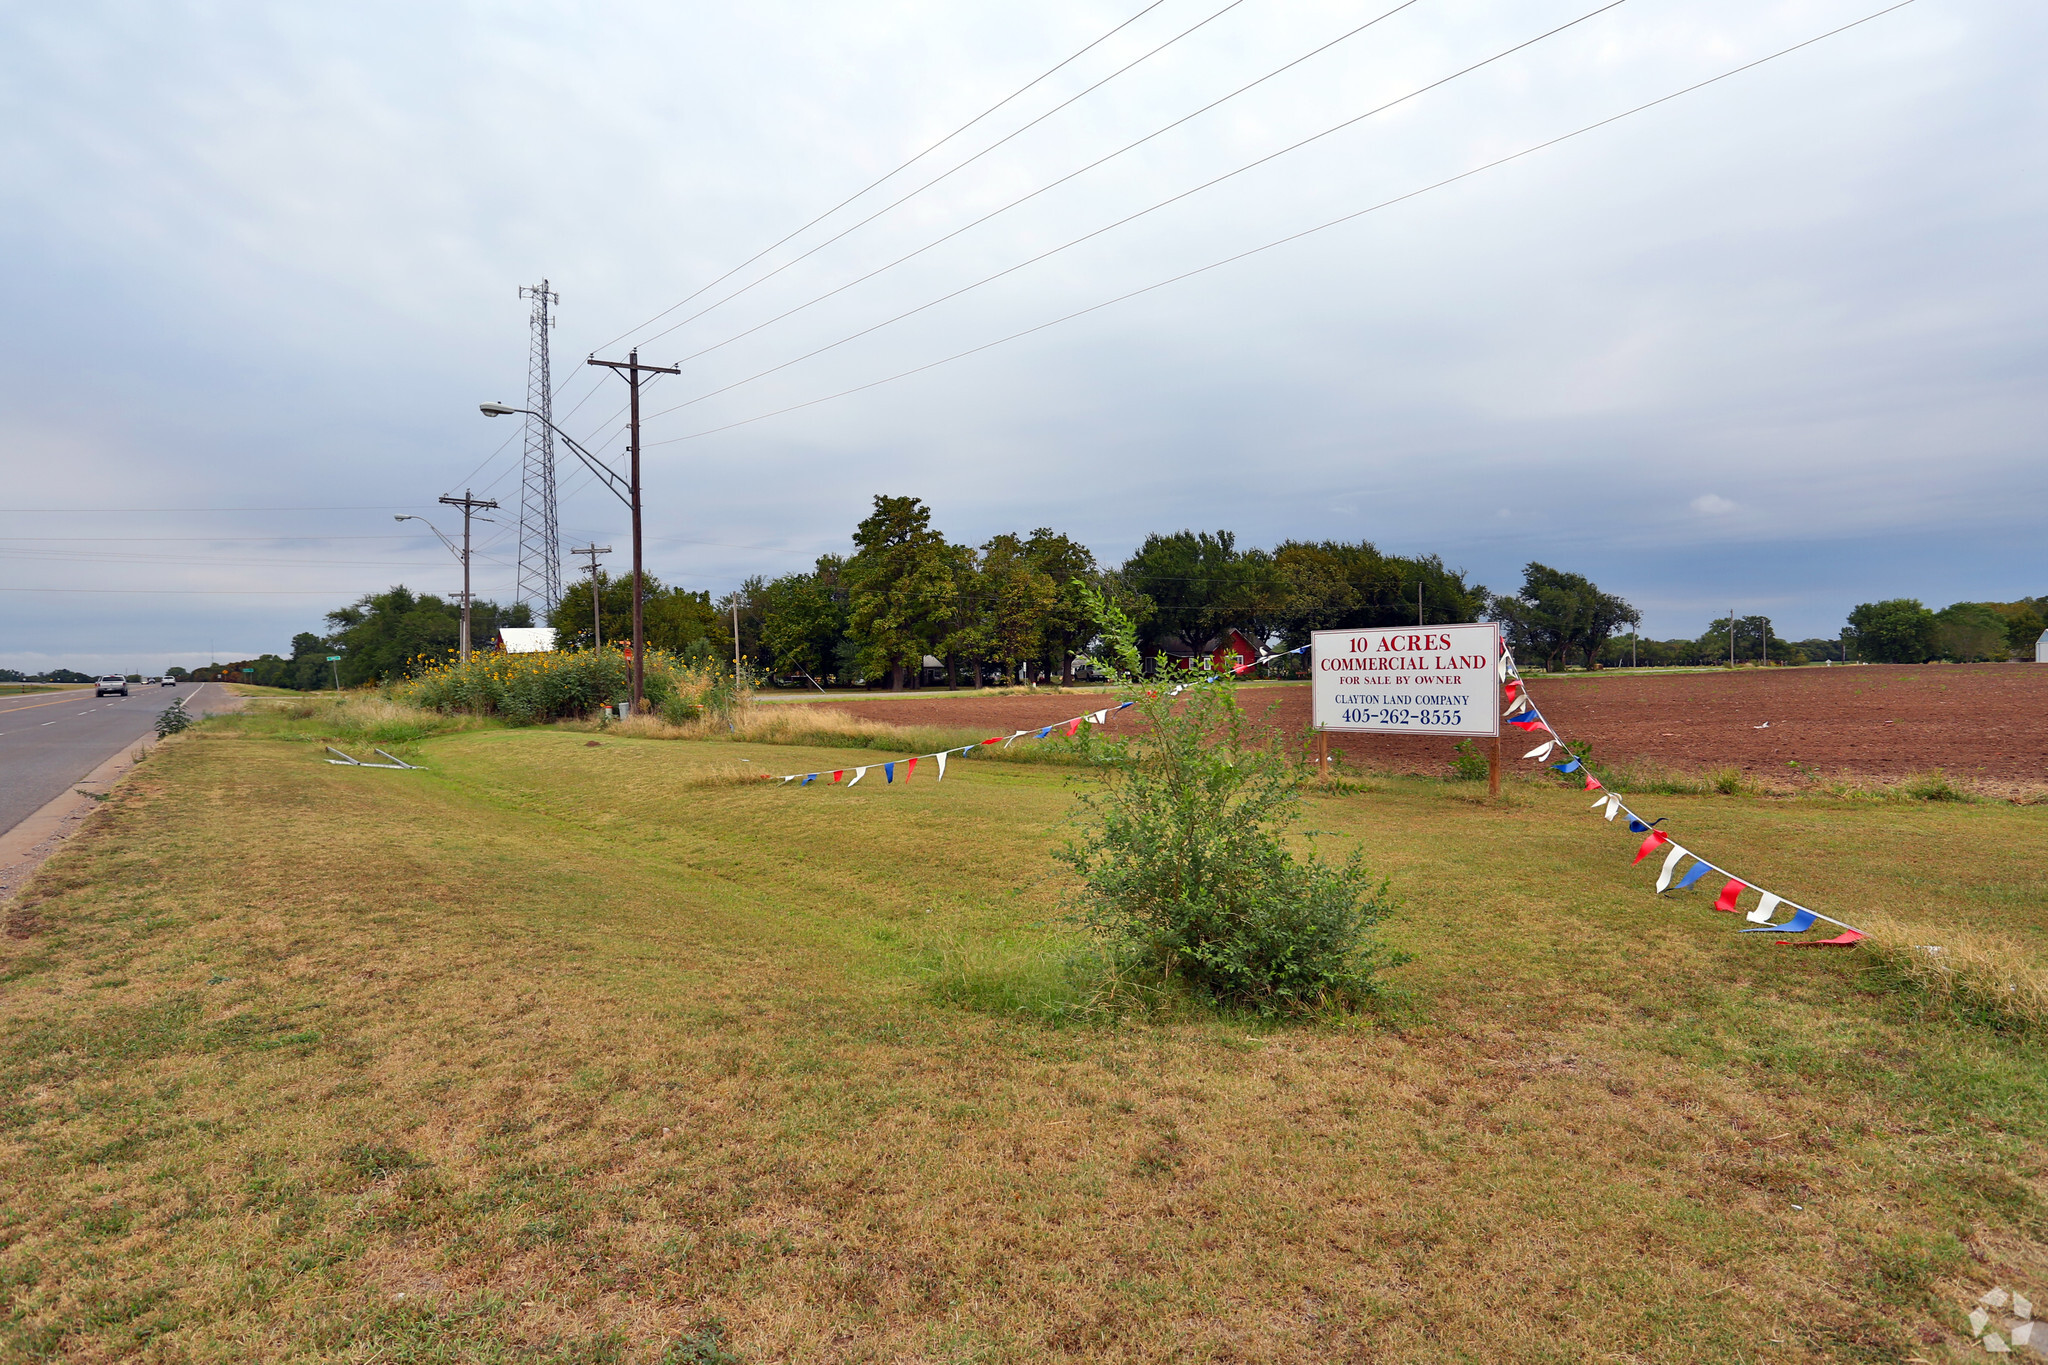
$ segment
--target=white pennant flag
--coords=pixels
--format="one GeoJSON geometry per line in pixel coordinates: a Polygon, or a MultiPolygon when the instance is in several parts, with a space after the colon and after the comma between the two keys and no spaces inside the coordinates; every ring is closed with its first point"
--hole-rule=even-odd
{"type": "Polygon", "coordinates": [[[1656,891],[1661,894],[1669,888],[1678,864],[1687,854],[1687,850],[1673,843],[1670,852],[1663,864],[1656,886],[1656,891]]]}
{"type": "Polygon", "coordinates": [[[1088,719],[1092,724],[1099,725],[1106,723],[1106,718],[1108,714],[1108,709],[1103,709],[1089,715],[1088,719]]]}
{"type": "Polygon", "coordinates": [[[937,764],[937,780],[942,782],[944,778],[947,758],[950,750],[933,755],[937,764]]]}
{"type": "Polygon", "coordinates": [[[1747,914],[1746,919],[1753,923],[1763,924],[1770,920],[1782,902],[1782,898],[1776,894],[1764,892],[1758,907],[1747,914]]]}
{"type": "Polygon", "coordinates": [[[1609,795],[1607,802],[1607,811],[1604,818],[1611,823],[1623,807],[1619,796],[1609,795]]]}
{"type": "Polygon", "coordinates": [[[1525,759],[1541,761],[1546,760],[1557,743],[1553,740],[1541,744],[1524,755],[1525,759]]]}
{"type": "Polygon", "coordinates": [[[1606,804],[1610,798],[1604,791],[1591,805],[1591,809],[1597,810],[1606,804]]]}
{"type": "Polygon", "coordinates": [[[860,767],[855,770],[854,777],[846,783],[847,788],[857,784],[865,775],[868,770],[868,767],[860,767]]]}

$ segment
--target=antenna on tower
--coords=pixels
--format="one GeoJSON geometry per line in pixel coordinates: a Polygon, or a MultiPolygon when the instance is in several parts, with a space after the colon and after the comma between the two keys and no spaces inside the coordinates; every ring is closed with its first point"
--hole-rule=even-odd
{"type": "Polygon", "coordinates": [[[519,297],[532,299],[529,374],[523,479],[519,523],[515,600],[536,604],[543,620],[554,611],[562,596],[561,560],[557,517],[549,333],[556,323],[551,309],[560,299],[545,279],[537,286],[520,286],[519,297]]]}

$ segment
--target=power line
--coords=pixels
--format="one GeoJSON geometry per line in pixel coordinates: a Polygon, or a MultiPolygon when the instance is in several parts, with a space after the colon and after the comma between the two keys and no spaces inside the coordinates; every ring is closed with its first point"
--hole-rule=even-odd
{"type": "MultiPolygon", "coordinates": [[[[1415,89],[1355,116],[1342,121],[1308,137],[1274,151],[1225,173],[1135,212],[1033,256],[896,315],[794,358],[702,394],[694,398],[651,415],[655,417],[666,415],[757,380],[850,342],[958,297],[964,294],[1049,258],[1167,207],[1171,205],[1323,139],[1363,121],[1421,96],[1448,83],[1494,63],[1547,39],[1575,27],[1627,2],[1629,0],[1609,0],[1604,4],[1574,19],[1529,39],[1523,41],[1452,73],[1415,89]]],[[[911,253],[861,278],[869,278],[939,243],[934,242],[911,253]]],[[[1383,19],[1418,1],[1405,0],[1402,4],[1380,16],[1383,19]]],[[[1013,203],[1020,203],[1053,186],[1049,185],[1013,203]]],[[[999,209],[976,222],[982,222],[1005,210],[999,209]]],[[[857,279],[839,287],[841,291],[861,281],[857,279]]],[[[970,223],[949,236],[965,231],[976,225],[970,223]]],[[[1071,179],[1073,175],[1079,175],[1090,167],[1084,167],[1064,179],[1071,179]]],[[[789,311],[793,313],[811,305],[806,304],[789,311]]],[[[712,347],[695,354],[700,355],[718,347],[712,347]]],[[[1113,157],[1122,153],[1118,152],[1109,154],[1113,157]]],[[[820,300],[831,295],[820,295],[820,300]]],[[[735,336],[727,341],[739,339],[735,336]]],[[[947,238],[939,238],[940,243],[947,238]]],[[[1091,165],[1100,165],[1099,161],[1091,165]]],[[[770,323],[778,319],[769,319],[770,323]]],[[[1054,185],[1062,182],[1054,181],[1054,185]]],[[[728,344],[721,341],[720,345],[728,344]]],[[[769,325],[764,323],[759,326],[769,325]]]]}
{"type": "Polygon", "coordinates": [[[240,507],[218,508],[192,507],[144,507],[0,508],[0,514],[143,513],[245,513],[365,511],[387,512],[401,510],[421,504],[403,504],[390,506],[310,507],[240,507]]]}
{"type": "Polygon", "coordinates": [[[865,384],[702,431],[648,443],[659,446],[693,440],[847,396],[925,372],[1277,248],[1503,166],[1718,83],[1907,7],[1916,0],[1899,0],[1895,4],[1666,95],[1393,198],[1145,286],[1008,335],[865,384]]]}
{"type": "Polygon", "coordinates": [[[1159,6],[1165,0],[1153,0],[1139,11],[949,133],[866,186],[679,301],[638,325],[601,344],[597,349],[608,349],[671,313],[860,198],[991,115],[1159,6]]]}
{"type": "MultiPolygon", "coordinates": [[[[1051,117],[1065,108],[1160,52],[1180,41],[1241,4],[1244,0],[1230,0],[1223,7],[1117,70],[1104,77],[1099,81],[1059,104],[938,176],[879,209],[871,214],[787,261],[779,266],[695,313],[646,338],[640,344],[645,345],[666,336],[688,323],[704,316],[718,307],[750,291],[754,288],[838,241],[862,227],[872,222],[971,164],[999,148],[1039,123],[1051,117]]],[[[1419,0],[1406,0],[1400,8],[1404,8],[1409,4],[1417,3],[1419,0]]],[[[764,322],[761,326],[769,325],[764,322]]]]}

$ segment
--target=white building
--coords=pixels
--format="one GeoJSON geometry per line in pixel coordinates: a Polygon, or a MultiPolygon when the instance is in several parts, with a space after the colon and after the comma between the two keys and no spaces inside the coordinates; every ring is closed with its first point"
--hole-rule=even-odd
{"type": "Polygon", "coordinates": [[[2037,639],[2035,662],[2040,663],[2048,663],[2048,630],[2044,630],[2043,634],[2037,639]]]}
{"type": "Polygon", "coordinates": [[[499,633],[500,646],[504,653],[550,652],[554,651],[557,632],[552,628],[500,628],[499,633]]]}

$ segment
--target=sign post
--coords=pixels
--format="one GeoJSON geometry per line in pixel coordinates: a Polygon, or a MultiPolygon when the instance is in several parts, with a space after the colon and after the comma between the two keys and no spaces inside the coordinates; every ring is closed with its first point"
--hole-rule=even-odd
{"type": "Polygon", "coordinates": [[[1489,792],[1498,796],[1500,737],[1498,669],[1501,658],[1501,630],[1496,622],[1395,628],[1368,628],[1312,632],[1311,662],[1314,726],[1319,735],[1319,762],[1324,769],[1328,731],[1456,736],[1489,739],[1489,792]]]}
{"type": "Polygon", "coordinates": [[[335,685],[335,689],[338,694],[340,690],[338,679],[338,666],[341,656],[327,656],[327,660],[332,667],[335,685]]]}

